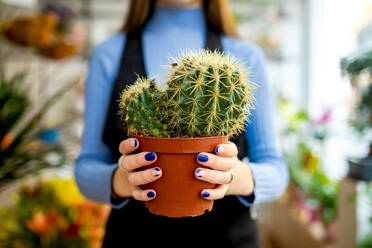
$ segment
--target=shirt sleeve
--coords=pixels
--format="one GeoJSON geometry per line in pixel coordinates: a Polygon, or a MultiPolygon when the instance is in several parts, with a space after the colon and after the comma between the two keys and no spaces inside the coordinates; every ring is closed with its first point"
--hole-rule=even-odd
{"type": "Polygon", "coordinates": [[[113,58],[106,55],[102,47],[98,46],[93,52],[90,60],[88,74],[85,89],[85,102],[84,125],[84,130],[80,155],[78,157],[75,162],[74,177],[79,189],[83,195],[87,198],[98,202],[110,204],[114,208],[120,208],[124,206],[129,202],[129,198],[124,198],[120,201],[114,200],[111,196],[112,175],[118,165],[110,163],[111,156],[111,152],[109,148],[102,140],[102,135],[105,123],[105,119],[111,94],[113,80],[109,76],[113,73],[108,71],[112,65],[113,58]]]}
{"type": "Polygon", "coordinates": [[[251,80],[256,83],[258,87],[254,94],[256,99],[255,108],[246,124],[245,136],[249,147],[249,160],[246,158],[242,161],[248,165],[252,172],[254,180],[254,191],[252,195],[248,196],[237,196],[243,205],[250,206],[254,204],[272,201],[280,197],[285,190],[288,184],[289,176],[288,168],[286,163],[277,147],[277,135],[274,126],[273,98],[271,94],[269,85],[267,81],[267,75],[264,54],[260,48],[254,46],[253,52],[249,60],[249,69],[252,73],[251,80]]]}

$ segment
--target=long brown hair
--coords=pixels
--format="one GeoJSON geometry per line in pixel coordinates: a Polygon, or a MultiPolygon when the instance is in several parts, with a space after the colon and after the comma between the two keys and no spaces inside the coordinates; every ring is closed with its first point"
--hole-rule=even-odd
{"type": "MultiPolygon", "coordinates": [[[[216,29],[226,35],[230,36],[239,37],[238,32],[229,7],[228,0],[203,0],[203,10],[208,22],[216,29]]],[[[123,25],[121,31],[125,32],[129,32],[141,27],[150,19],[153,13],[155,6],[155,0],[130,0],[128,12],[127,16],[123,25]]]]}

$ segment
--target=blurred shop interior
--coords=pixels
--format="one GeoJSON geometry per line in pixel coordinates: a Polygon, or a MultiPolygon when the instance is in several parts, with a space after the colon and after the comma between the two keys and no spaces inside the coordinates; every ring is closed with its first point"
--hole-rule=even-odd
{"type": "MultiPolygon", "coordinates": [[[[229,0],[241,37],[259,45],[265,53],[269,80],[275,101],[275,126],[279,135],[279,145],[289,167],[290,183],[284,195],[274,202],[254,206],[254,215],[259,224],[261,244],[263,248],[321,247],[344,248],[372,248],[372,72],[372,0],[229,0]]],[[[79,192],[73,178],[74,161],[80,152],[80,143],[83,130],[84,98],[84,87],[90,55],[95,46],[117,32],[121,26],[128,6],[127,0],[0,0],[0,142],[0,242],[13,242],[13,247],[28,247],[35,239],[69,244],[74,239],[77,247],[100,247],[109,207],[85,199],[79,192]],[[55,227],[53,238],[45,236],[58,218],[63,219],[64,227],[55,227]]]]}

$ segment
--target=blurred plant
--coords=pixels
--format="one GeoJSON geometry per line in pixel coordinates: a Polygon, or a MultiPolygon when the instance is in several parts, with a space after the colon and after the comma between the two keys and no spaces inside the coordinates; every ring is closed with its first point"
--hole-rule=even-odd
{"type": "Polygon", "coordinates": [[[2,36],[14,44],[35,48],[38,53],[52,59],[62,59],[70,57],[77,54],[83,49],[86,38],[86,32],[82,25],[74,25],[73,19],[76,15],[73,9],[65,3],[56,3],[48,0],[43,2],[41,12],[30,16],[22,16],[15,18],[2,20],[0,23],[0,35],[2,36]]]}
{"type": "Polygon", "coordinates": [[[66,32],[70,29],[72,21],[77,15],[76,10],[72,9],[71,3],[63,3],[53,0],[44,0],[41,7],[41,12],[45,14],[53,13],[53,14],[57,16],[59,21],[58,24],[58,30],[61,32],[66,32]]]}
{"type": "Polygon", "coordinates": [[[290,174],[292,182],[304,192],[306,197],[302,202],[303,207],[307,207],[312,213],[315,209],[320,212],[320,217],[323,223],[327,227],[333,221],[336,215],[336,201],[338,189],[338,183],[330,180],[322,168],[321,152],[324,148],[324,144],[329,134],[328,125],[332,118],[332,111],[327,109],[320,118],[315,120],[311,120],[308,114],[305,110],[297,109],[286,99],[281,97],[279,101],[280,111],[285,118],[286,122],[282,132],[283,138],[288,144],[284,146],[283,154],[288,162],[290,174]]]}
{"type": "Polygon", "coordinates": [[[19,73],[8,79],[5,78],[4,72],[0,69],[0,173],[0,188],[16,180],[37,172],[45,168],[60,166],[64,164],[65,153],[62,145],[58,140],[58,130],[51,130],[46,129],[42,127],[41,121],[47,110],[57,102],[72,85],[71,83],[60,89],[50,97],[40,106],[33,106],[29,96],[30,89],[24,84],[26,73],[19,73]],[[52,131],[56,132],[55,133],[53,141],[50,136],[52,131]]]}
{"type": "Polygon", "coordinates": [[[352,125],[362,136],[366,134],[366,131],[371,130],[372,126],[372,51],[367,51],[350,56],[341,60],[340,66],[343,72],[349,75],[352,85],[357,92],[359,96],[358,101],[350,121],[352,125]],[[364,72],[368,73],[368,82],[363,84],[359,83],[361,76],[364,72]]]}
{"type": "Polygon", "coordinates": [[[73,180],[69,179],[53,178],[55,179],[40,180],[34,185],[23,184],[14,197],[14,206],[0,209],[0,239],[1,247],[7,248],[14,247],[62,248],[87,247],[100,247],[104,233],[104,227],[110,208],[108,205],[101,205],[85,200],[78,190],[73,180]]]}

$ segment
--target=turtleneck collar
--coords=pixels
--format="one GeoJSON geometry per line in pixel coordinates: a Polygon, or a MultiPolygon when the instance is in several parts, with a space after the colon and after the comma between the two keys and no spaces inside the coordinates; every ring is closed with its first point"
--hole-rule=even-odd
{"type": "Polygon", "coordinates": [[[155,6],[154,12],[152,17],[147,24],[146,28],[153,30],[154,29],[166,29],[174,27],[177,28],[186,28],[197,29],[204,28],[206,24],[205,23],[205,18],[202,7],[185,9],[181,9],[169,8],[161,6],[155,6]]]}

